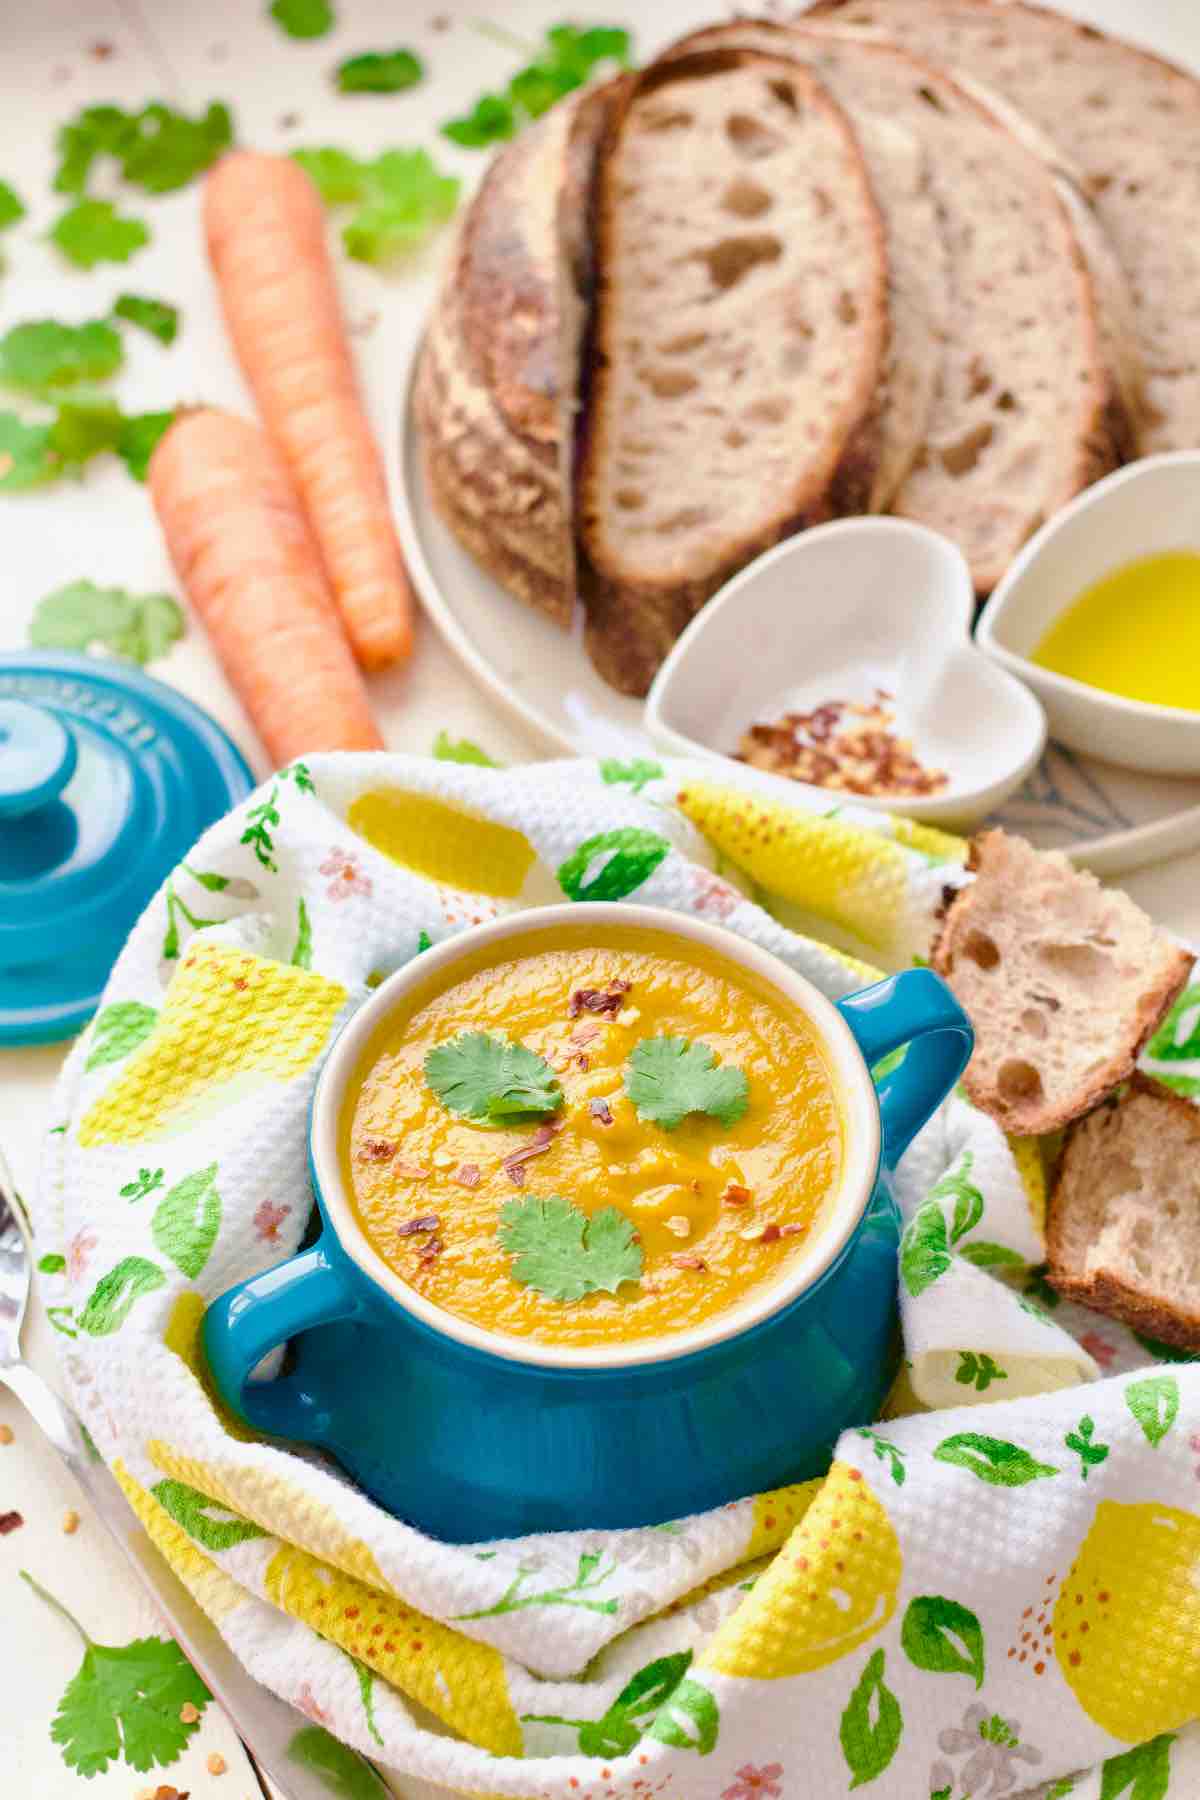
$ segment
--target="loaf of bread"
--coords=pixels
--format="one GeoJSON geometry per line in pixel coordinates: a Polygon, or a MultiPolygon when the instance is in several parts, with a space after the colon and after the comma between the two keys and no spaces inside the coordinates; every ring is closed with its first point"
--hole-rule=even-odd
{"type": "Polygon", "coordinates": [[[1073,1127],[1065,1140],[1050,1206],[1047,1237],[1048,1278],[1061,1293],[1100,1311],[1157,1340],[1200,1353],[1200,1108],[1139,1072],[1126,1088],[1073,1127]]]}
{"type": "Polygon", "coordinates": [[[592,655],[605,678],[624,692],[641,694],[687,620],[729,575],[765,548],[808,523],[866,506],[879,462],[879,387],[887,353],[887,272],[883,226],[857,139],[845,115],[811,73],[796,63],[749,52],[715,51],[650,67],[630,83],[610,116],[594,187],[595,290],[577,491],[580,576],[592,655]]]}
{"type": "Polygon", "coordinates": [[[932,958],[932,967],[945,978],[970,1017],[976,1033],[975,1051],[963,1079],[968,1097],[1010,1133],[1035,1136],[1054,1131],[1086,1113],[1133,1072],[1136,1057],[1184,985],[1193,961],[1123,893],[1103,888],[1091,873],[1074,869],[1062,853],[1036,851],[1021,839],[992,829],[973,840],[969,864],[976,876],[950,903],[932,958]]]}
{"type": "Polygon", "coordinates": [[[1061,147],[1064,166],[1078,172],[1127,274],[1146,379],[1146,405],[1139,448],[1145,453],[1200,445],[1200,280],[1200,81],[1162,58],[1054,11],[1011,0],[820,0],[811,16],[872,30],[951,69],[960,68],[1005,97],[1061,147]]]}

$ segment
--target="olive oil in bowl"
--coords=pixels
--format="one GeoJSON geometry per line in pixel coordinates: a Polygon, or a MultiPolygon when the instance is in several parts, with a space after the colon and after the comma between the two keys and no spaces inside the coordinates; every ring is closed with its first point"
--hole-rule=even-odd
{"type": "Polygon", "coordinates": [[[1187,710],[1200,710],[1200,552],[1172,551],[1131,560],[1084,590],[1051,625],[1034,650],[1032,660],[1040,667],[1126,699],[1187,710]]]}

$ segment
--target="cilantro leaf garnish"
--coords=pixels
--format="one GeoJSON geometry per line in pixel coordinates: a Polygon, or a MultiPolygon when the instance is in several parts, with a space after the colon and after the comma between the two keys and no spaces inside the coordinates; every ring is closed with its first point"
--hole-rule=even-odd
{"type": "Polygon", "coordinates": [[[125,180],[149,193],[162,194],[184,186],[207,167],[232,143],[233,129],[229,108],[215,101],[195,120],[157,100],[133,113],[112,105],[88,106],[60,129],[57,140],[59,163],[53,185],[57,192],[83,197],[97,157],[108,156],[117,160],[125,180]]]}
{"type": "Polygon", "coordinates": [[[452,739],[444,729],[438,731],[431,752],[435,759],[482,767],[499,768],[499,764],[479,746],[469,739],[452,739]]]}
{"type": "Polygon", "coordinates": [[[421,61],[411,50],[400,48],[390,52],[366,52],[350,58],[340,64],[335,73],[336,87],[343,93],[396,93],[419,83],[425,73],[421,61]]]}
{"type": "Polygon", "coordinates": [[[430,1088],[449,1110],[481,1122],[500,1123],[532,1115],[553,1114],[563,1103],[562,1089],[554,1072],[542,1058],[524,1046],[480,1032],[469,1032],[431,1049],[424,1060],[424,1072],[430,1088]]]}
{"type": "Polygon", "coordinates": [[[167,347],[173,343],[178,332],[179,310],[169,303],[149,297],[123,292],[113,306],[113,315],[151,334],[167,347]]]}
{"type": "Polygon", "coordinates": [[[26,490],[52,480],[57,471],[57,461],[49,444],[49,425],[28,423],[12,412],[0,412],[0,493],[26,490]]]}
{"type": "Polygon", "coordinates": [[[350,257],[378,265],[417,249],[432,232],[455,212],[460,186],[459,179],[442,175],[426,151],[390,150],[367,162],[331,146],[293,152],[294,157],[315,182],[323,200],[330,205],[354,204],[357,209],[343,228],[343,243],[350,257]]]}
{"type": "Polygon", "coordinates": [[[484,93],[467,114],[442,125],[442,134],[463,147],[482,147],[513,136],[516,129],[530,119],[539,118],[566,94],[583,85],[602,62],[613,62],[622,68],[628,65],[631,41],[629,32],[621,28],[601,26],[583,29],[566,23],[550,28],[531,61],[513,75],[503,93],[484,93]]]}
{"type": "Polygon", "coordinates": [[[133,116],[113,104],[85,107],[77,116],[60,127],[56,139],[59,161],[53,184],[55,192],[77,196],[84,195],[93,163],[99,155],[119,156],[133,133],[133,116]]]}
{"type": "Polygon", "coordinates": [[[79,394],[64,400],[49,427],[49,443],[61,473],[76,473],[95,455],[118,448],[123,418],[117,402],[106,395],[79,394]]]}
{"type": "Polygon", "coordinates": [[[732,1066],[717,1066],[715,1052],[705,1043],[667,1036],[643,1039],[631,1053],[625,1086],[641,1120],[655,1123],[672,1131],[691,1113],[706,1113],[729,1127],[742,1117],[748,1107],[749,1087],[744,1072],[732,1066]]]}
{"type": "Polygon", "coordinates": [[[640,1279],[644,1258],[632,1222],[615,1207],[605,1207],[590,1217],[569,1200],[558,1196],[541,1197],[530,1195],[508,1201],[501,1210],[498,1238],[503,1248],[513,1254],[512,1279],[553,1299],[572,1303],[597,1290],[615,1294],[622,1283],[640,1279]]]}
{"type": "Polygon", "coordinates": [[[64,586],[43,597],[35,609],[29,632],[30,643],[39,648],[55,648],[83,652],[96,643],[113,653],[143,664],[161,656],[183,633],[183,616],[177,602],[167,594],[132,595],[119,588],[104,589],[85,579],[64,586]]]}
{"type": "Polygon", "coordinates": [[[62,214],[51,229],[49,235],[66,257],[78,267],[90,269],[101,261],[124,262],[150,241],[150,230],[139,220],[119,215],[111,202],[84,198],[62,214]]]}
{"type": "Polygon", "coordinates": [[[74,327],[51,319],[29,320],[11,328],[0,340],[0,382],[7,386],[40,394],[52,388],[82,381],[103,381],[120,369],[124,353],[120,336],[108,322],[96,319],[74,327]]]}
{"type": "Polygon", "coordinates": [[[116,449],[131,475],[140,482],[146,481],[149,461],[157,444],[176,417],[175,410],[124,416],[116,449]]]}
{"type": "Polygon", "coordinates": [[[289,36],[299,39],[311,39],[325,35],[332,27],[335,21],[334,11],[328,0],[273,0],[268,10],[270,15],[289,36]]]}
{"type": "Polygon", "coordinates": [[[25,215],[26,208],[16,192],[9,183],[0,178],[0,229],[5,229],[13,225],[25,215]]]}

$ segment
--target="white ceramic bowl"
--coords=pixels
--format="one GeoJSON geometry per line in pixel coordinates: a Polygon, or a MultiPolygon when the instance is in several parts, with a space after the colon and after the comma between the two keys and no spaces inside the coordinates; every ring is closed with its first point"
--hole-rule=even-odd
{"type": "Polygon", "coordinates": [[[1200,712],[1127,699],[1039,667],[1029,659],[1049,626],[1088,586],[1131,560],[1161,552],[1200,549],[1200,452],[1186,451],[1147,458],[1122,468],[1086,491],[1046,523],[1020,553],[992,595],[980,619],[977,638],[982,649],[1036,691],[1045,708],[1053,737],[1072,748],[1129,768],[1162,774],[1200,774],[1200,712]]]}
{"type": "MultiPolygon", "coordinates": [[[[1029,691],[982,654],[969,639],[975,599],[966,563],[954,543],[925,527],[893,518],[867,517],[836,521],[790,538],[735,575],[688,625],[660,669],[646,701],[646,726],[661,748],[689,755],[728,758],[748,726],[833,700],[870,700],[878,688],[891,694],[898,735],[910,739],[923,766],[946,771],[949,785],[933,796],[862,797],[814,787],[806,791],[930,822],[969,826],[1003,801],[1018,786],[1041,755],[1046,733],[1041,707],[1029,691]]],[[[783,777],[770,777],[794,792],[798,785],[783,777]]]]}

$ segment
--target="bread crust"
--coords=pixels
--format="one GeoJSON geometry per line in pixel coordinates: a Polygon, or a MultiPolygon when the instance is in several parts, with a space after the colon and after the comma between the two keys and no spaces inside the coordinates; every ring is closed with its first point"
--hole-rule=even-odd
{"type": "Polygon", "coordinates": [[[1166,1130],[1183,1129],[1200,1156],[1200,1112],[1191,1101],[1137,1070],[1130,1078],[1125,1094],[1111,1100],[1071,1126],[1062,1150],[1048,1208],[1047,1239],[1047,1279],[1059,1293],[1119,1321],[1142,1334],[1183,1349],[1200,1351],[1200,1314],[1180,1308],[1166,1298],[1135,1287],[1112,1270],[1098,1270],[1088,1277],[1076,1274],[1066,1265],[1065,1222],[1075,1175],[1074,1164],[1082,1148],[1084,1137],[1102,1109],[1122,1106],[1129,1097],[1137,1096],[1151,1100],[1161,1110],[1166,1130]]]}
{"type": "Polygon", "coordinates": [[[588,616],[584,641],[601,676],[624,693],[644,696],[661,661],[692,616],[735,571],[782,539],[810,525],[866,507],[879,461],[880,431],[878,388],[888,340],[886,235],[861,150],[848,118],[822,85],[801,63],[748,50],[720,49],[653,64],[630,80],[610,112],[598,159],[592,216],[597,271],[583,393],[576,481],[580,594],[588,616]],[[597,406],[609,352],[605,327],[612,290],[611,259],[617,198],[609,175],[624,126],[639,99],[670,84],[744,67],[771,67],[774,63],[803,85],[809,106],[819,108],[840,136],[848,167],[859,184],[858,196],[874,267],[870,303],[864,312],[865,350],[854,389],[821,457],[810,458],[789,502],[749,538],[730,545],[720,564],[694,580],[634,580],[605,566],[596,544],[596,521],[588,493],[607,442],[597,406]]]}
{"type": "MultiPolygon", "coordinates": [[[[1089,1113],[1119,1085],[1133,1075],[1138,1056],[1186,984],[1194,960],[1189,952],[1174,945],[1157,982],[1139,995],[1112,1056],[1056,1106],[1043,1095],[1003,1102],[981,1077],[973,1057],[962,1079],[968,1098],[1010,1134],[1036,1137],[1057,1131],[1089,1113]]],[[[970,927],[979,895],[976,882],[961,887],[949,905],[931,952],[931,967],[953,988],[953,957],[970,927]]],[[[1005,837],[999,830],[980,833],[971,841],[966,868],[977,872],[986,856],[990,840],[1005,837]]]]}

